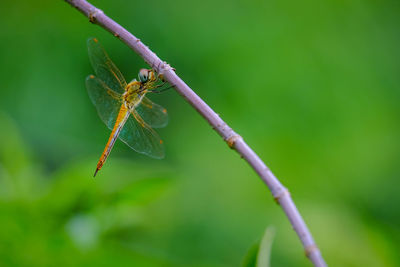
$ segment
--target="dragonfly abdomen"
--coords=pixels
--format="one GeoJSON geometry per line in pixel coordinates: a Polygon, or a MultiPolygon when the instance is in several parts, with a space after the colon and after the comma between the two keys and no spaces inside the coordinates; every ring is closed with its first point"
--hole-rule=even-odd
{"type": "Polygon", "coordinates": [[[130,113],[130,111],[124,106],[126,105],[122,105],[111,133],[109,139],[103,152],[98,162],[94,176],[96,176],[97,172],[101,169],[110,153],[124,125],[129,117],[130,113]]]}

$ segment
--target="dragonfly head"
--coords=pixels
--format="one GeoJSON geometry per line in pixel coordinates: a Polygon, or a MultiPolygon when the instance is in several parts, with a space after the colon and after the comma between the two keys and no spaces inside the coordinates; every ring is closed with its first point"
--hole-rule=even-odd
{"type": "Polygon", "coordinates": [[[151,82],[156,80],[156,76],[153,70],[149,69],[140,69],[138,76],[140,82],[145,83],[150,81],[151,82]]]}

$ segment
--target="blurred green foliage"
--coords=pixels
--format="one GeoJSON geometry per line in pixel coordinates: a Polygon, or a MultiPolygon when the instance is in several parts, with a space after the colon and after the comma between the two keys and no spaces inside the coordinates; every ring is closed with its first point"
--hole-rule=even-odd
{"type": "MultiPolygon", "coordinates": [[[[148,158],[132,151],[121,142],[117,143],[109,159],[95,180],[92,175],[109,133],[98,117],[84,86],[84,78],[92,72],[86,50],[86,38],[97,36],[127,79],[136,77],[138,69],[145,66],[142,60],[123,44],[62,1],[23,1],[5,1],[1,3],[0,81],[0,262],[2,266],[241,266],[249,248],[261,237],[266,226],[274,225],[277,231],[271,255],[271,266],[310,266],[298,239],[281,210],[274,202],[265,186],[249,167],[225,145],[196,112],[172,90],[150,98],[168,109],[171,121],[167,128],[158,130],[166,144],[166,158],[160,161],[148,158]]],[[[400,258],[399,168],[400,150],[400,82],[400,1],[368,1],[262,1],[258,0],[150,1],[91,1],[134,34],[177,70],[178,74],[247,141],[289,189],[330,266],[399,266],[400,258]]]]}
{"type": "Polygon", "coordinates": [[[270,266],[271,256],[272,245],[275,233],[275,231],[273,227],[268,227],[266,230],[262,239],[260,242],[258,242],[249,249],[248,253],[245,258],[243,263],[243,267],[268,267],[270,266]]]}

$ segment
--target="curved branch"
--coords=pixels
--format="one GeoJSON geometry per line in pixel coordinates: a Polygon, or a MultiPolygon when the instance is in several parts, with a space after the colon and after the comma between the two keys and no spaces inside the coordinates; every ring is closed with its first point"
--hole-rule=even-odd
{"type": "Polygon", "coordinates": [[[242,137],[236,133],[175,73],[174,69],[164,62],[153,52],[137,38],[117,23],[103,13],[103,11],[84,0],[64,0],[88,17],[91,22],[104,28],[122,41],[137,53],[158,73],[175,88],[177,92],[199,112],[208,122],[212,127],[227,143],[230,147],[238,152],[253,168],[268,187],[276,201],[280,204],[301,241],[304,247],[305,253],[315,266],[321,267],[327,266],[306,225],[290,196],[289,192],[279,181],[264,163],[244,141],[242,137]]]}

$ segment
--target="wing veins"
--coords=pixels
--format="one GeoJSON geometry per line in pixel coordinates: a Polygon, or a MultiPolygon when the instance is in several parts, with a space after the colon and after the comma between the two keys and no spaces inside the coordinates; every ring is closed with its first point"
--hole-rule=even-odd
{"type": "Polygon", "coordinates": [[[122,88],[125,90],[126,84],[126,82],[122,75],[113,62],[108,58],[106,62],[104,63],[106,63],[109,70],[116,79],[122,88]],[[119,75],[113,70],[117,70],[123,79],[124,79],[123,82],[121,81],[119,75]]]}
{"type": "Polygon", "coordinates": [[[121,95],[110,88],[105,82],[100,79],[98,79],[106,90],[107,90],[107,93],[113,98],[119,101],[121,101],[121,95]]]}

